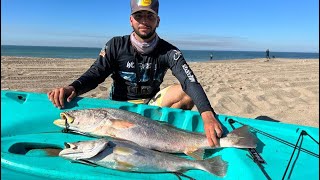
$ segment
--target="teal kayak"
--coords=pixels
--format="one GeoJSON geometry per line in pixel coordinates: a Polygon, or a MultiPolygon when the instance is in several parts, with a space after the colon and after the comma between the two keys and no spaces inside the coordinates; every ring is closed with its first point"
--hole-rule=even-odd
{"type": "MultiPolygon", "coordinates": [[[[59,118],[61,112],[74,109],[101,108],[116,108],[138,113],[151,119],[166,122],[179,128],[194,132],[204,132],[201,117],[197,111],[193,111],[170,108],[163,108],[141,104],[139,105],[126,102],[121,102],[104,99],[88,98],[77,97],[63,109],[58,109],[49,101],[46,94],[15,91],[7,91],[1,90],[1,161],[2,179],[167,179],[253,179],[319,179],[319,128],[254,119],[218,114],[217,117],[223,126],[225,134],[244,125],[249,125],[259,140],[257,148],[253,149],[224,148],[206,151],[206,158],[221,155],[222,159],[228,163],[228,168],[226,176],[222,178],[200,170],[189,170],[182,174],[166,173],[137,173],[120,171],[97,166],[92,166],[71,162],[56,155],[58,151],[64,148],[64,142],[71,142],[94,139],[95,138],[77,134],[65,133],[58,127],[53,124],[54,120],[59,118]]],[[[189,158],[182,154],[177,154],[177,156],[189,158]]]]}

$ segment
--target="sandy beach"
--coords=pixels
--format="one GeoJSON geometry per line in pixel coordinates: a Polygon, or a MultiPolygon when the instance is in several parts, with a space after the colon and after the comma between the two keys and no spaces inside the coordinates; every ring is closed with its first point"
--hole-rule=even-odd
{"type": "MultiPolygon", "coordinates": [[[[263,61],[266,59],[250,59],[245,60],[220,61],[196,62],[188,62],[207,94],[212,106],[218,114],[224,114],[252,118],[261,117],[265,119],[277,120],[286,123],[296,124],[319,127],[319,59],[272,59],[268,62],[263,61]]],[[[51,89],[67,85],[84,73],[96,59],[70,59],[17,57],[1,56],[1,90],[15,90],[47,93],[51,89]]],[[[108,98],[110,87],[113,80],[109,77],[106,81],[93,90],[83,95],[81,97],[108,98]]],[[[169,70],[161,87],[163,88],[174,83],[179,83],[169,70]]]]}

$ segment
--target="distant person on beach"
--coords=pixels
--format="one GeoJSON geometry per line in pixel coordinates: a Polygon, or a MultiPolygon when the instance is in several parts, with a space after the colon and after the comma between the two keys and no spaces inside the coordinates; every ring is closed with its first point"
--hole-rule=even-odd
{"type": "Polygon", "coordinates": [[[119,37],[114,37],[105,44],[96,60],[84,74],[67,86],[54,89],[48,92],[48,97],[53,104],[59,108],[63,108],[65,99],[68,103],[75,97],[85,93],[95,88],[107,78],[111,75],[113,82],[110,93],[109,98],[118,101],[127,101],[137,103],[142,103],[164,107],[180,108],[190,110],[195,104],[199,111],[203,120],[205,133],[210,146],[219,146],[218,137],[221,137],[223,131],[220,122],[216,119],[214,111],[209,102],[208,98],[193,72],[190,68],[179,49],[166,41],[160,38],[156,32],[157,27],[159,26],[160,20],[158,13],[159,4],[158,0],[141,1],[131,0],[131,7],[130,24],[133,29],[132,34],[119,37]],[[160,91],[160,87],[166,72],[170,68],[174,76],[179,80],[180,84],[169,86],[160,91]]]}
{"type": "Polygon", "coordinates": [[[268,61],[270,58],[269,53],[269,49],[267,49],[266,52],[266,57],[268,61]]]}
{"type": "Polygon", "coordinates": [[[213,54],[211,52],[210,56],[210,60],[214,59],[213,58],[213,54]]]}

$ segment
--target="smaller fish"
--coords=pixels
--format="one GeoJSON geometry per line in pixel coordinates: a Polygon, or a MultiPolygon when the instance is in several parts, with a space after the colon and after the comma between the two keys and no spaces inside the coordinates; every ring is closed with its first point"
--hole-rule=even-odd
{"type": "Polygon", "coordinates": [[[199,169],[221,177],[225,176],[227,171],[228,163],[222,160],[221,156],[217,156],[206,160],[191,160],[166,153],[151,150],[140,146],[130,141],[114,139],[115,140],[100,139],[96,139],[98,140],[82,141],[71,143],[65,143],[65,148],[59,154],[59,156],[73,161],[85,164],[102,166],[103,167],[124,171],[141,172],[184,172],[191,169],[199,169]]]}

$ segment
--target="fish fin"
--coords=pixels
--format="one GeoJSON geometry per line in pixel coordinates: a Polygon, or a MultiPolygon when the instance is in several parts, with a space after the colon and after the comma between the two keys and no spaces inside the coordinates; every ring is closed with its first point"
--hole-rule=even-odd
{"type": "Polygon", "coordinates": [[[89,161],[85,160],[79,160],[77,161],[72,161],[72,163],[78,163],[87,165],[95,167],[98,165],[96,164],[95,164],[89,161]]]}
{"type": "Polygon", "coordinates": [[[228,147],[247,148],[256,148],[258,140],[256,136],[250,131],[250,127],[246,125],[232,131],[225,137],[220,139],[220,145],[223,145],[220,147],[228,147]]]}
{"type": "Polygon", "coordinates": [[[134,165],[124,161],[122,161],[115,159],[115,161],[117,164],[116,169],[124,171],[129,171],[135,167],[134,165]]]}
{"type": "Polygon", "coordinates": [[[89,151],[85,152],[87,153],[82,153],[85,154],[80,157],[75,160],[82,160],[91,158],[95,156],[105,149],[108,145],[108,141],[106,141],[103,139],[101,139],[101,142],[103,143],[97,143],[98,145],[93,148],[89,151]]]}
{"type": "Polygon", "coordinates": [[[203,159],[205,151],[204,149],[187,149],[183,152],[189,156],[193,157],[194,159],[201,160],[203,159]]]}
{"type": "Polygon", "coordinates": [[[171,172],[179,178],[179,179],[183,179],[180,177],[184,177],[190,180],[197,180],[193,178],[184,174],[186,171],[185,169],[184,171],[182,170],[175,172],[171,172]]]}
{"type": "Polygon", "coordinates": [[[200,160],[196,161],[198,162],[200,166],[198,168],[213,174],[218,176],[223,177],[225,176],[228,168],[228,163],[221,158],[221,155],[208,159],[204,160],[200,160]]]}
{"type": "MultiPolygon", "coordinates": [[[[112,140],[111,141],[112,138],[116,140],[118,141],[122,141],[129,144],[137,146],[139,146],[137,143],[130,141],[129,140],[116,137],[114,138],[112,137],[110,140],[111,142],[112,140]]],[[[104,138],[106,138],[105,136],[104,138]]]]}
{"type": "MultiPolygon", "coordinates": [[[[67,133],[75,134],[79,134],[90,137],[93,136],[88,133],[83,132],[74,130],[67,130],[67,133]]],[[[65,131],[64,130],[66,129],[62,130],[64,133],[65,131]]]]}
{"type": "Polygon", "coordinates": [[[169,124],[167,123],[169,122],[157,120],[153,120],[159,123],[161,125],[168,126],[172,127],[174,125],[169,124]]]}
{"type": "Polygon", "coordinates": [[[163,126],[176,129],[177,130],[181,131],[181,129],[177,127],[172,124],[167,123],[169,122],[164,121],[160,121],[156,120],[161,126],[163,126]]]}
{"type": "Polygon", "coordinates": [[[135,154],[136,152],[138,152],[133,149],[126,147],[117,146],[113,148],[113,152],[119,155],[122,155],[127,156],[135,154]]]}
{"type": "Polygon", "coordinates": [[[126,120],[118,119],[110,119],[110,120],[112,123],[112,127],[116,129],[126,129],[134,127],[135,125],[134,123],[126,120]]]}

